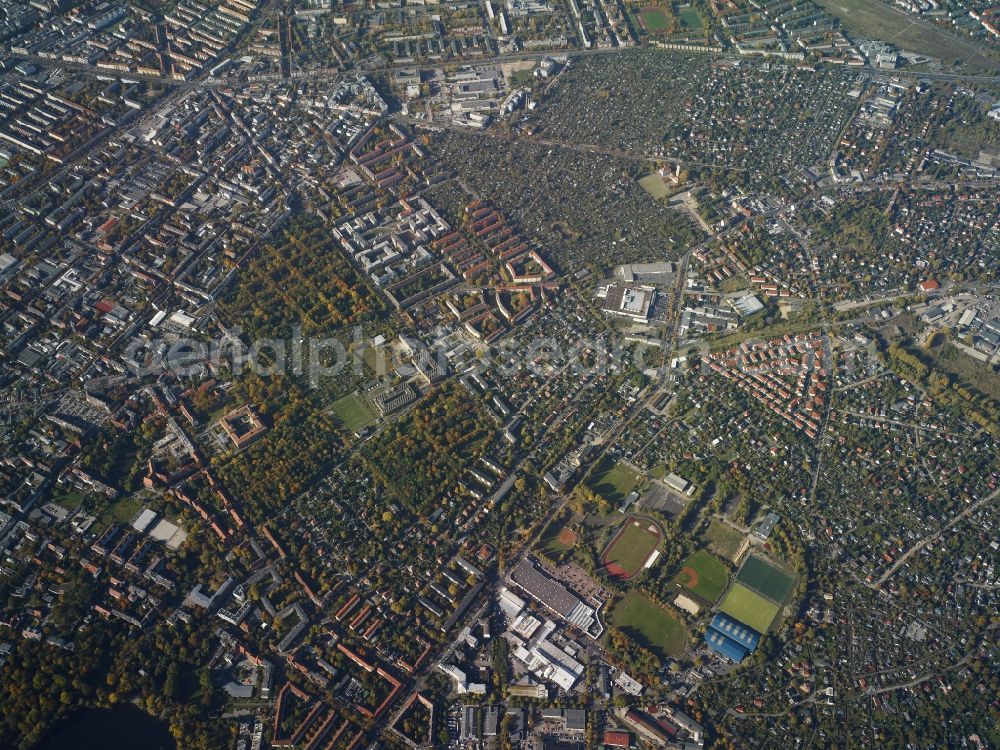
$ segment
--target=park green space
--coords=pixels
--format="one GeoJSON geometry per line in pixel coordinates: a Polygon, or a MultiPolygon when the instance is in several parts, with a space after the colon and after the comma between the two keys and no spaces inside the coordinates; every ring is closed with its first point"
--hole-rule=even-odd
{"type": "Polygon", "coordinates": [[[613,564],[619,566],[625,573],[625,577],[632,577],[641,570],[643,565],[658,545],[661,536],[658,530],[654,533],[647,528],[654,523],[647,519],[630,517],[621,530],[615,537],[605,552],[602,560],[605,565],[613,564]]]}
{"type": "Polygon", "coordinates": [[[82,506],[85,496],[82,492],[75,490],[64,490],[58,489],[53,493],[52,500],[53,502],[69,510],[77,510],[82,506]]]}
{"type": "Polygon", "coordinates": [[[729,572],[725,565],[708,551],[703,549],[694,553],[684,561],[682,569],[674,581],[687,590],[708,602],[713,603],[719,599],[729,581],[729,572]],[[685,569],[689,568],[695,572],[694,578],[685,569]]]}
{"type": "Polygon", "coordinates": [[[662,657],[680,657],[686,652],[687,636],[683,623],[675,617],[636,592],[627,592],[610,613],[610,622],[643,646],[653,651],[662,657]]]}
{"type": "Polygon", "coordinates": [[[334,414],[344,425],[347,430],[354,432],[361,429],[374,421],[375,417],[371,410],[359,395],[353,393],[339,399],[332,404],[331,408],[334,414]]]}
{"type": "Polygon", "coordinates": [[[744,542],[744,535],[737,530],[732,528],[716,518],[712,518],[702,537],[707,543],[710,550],[721,557],[734,563],[738,553],[744,542]]]}
{"type": "Polygon", "coordinates": [[[639,185],[652,197],[657,200],[665,199],[670,193],[670,189],[664,181],[661,176],[655,173],[650,173],[639,179],[639,185]]]}
{"type": "Polygon", "coordinates": [[[668,19],[666,13],[662,10],[658,8],[645,8],[639,12],[645,28],[649,33],[656,33],[668,30],[668,19]]]}
{"type": "Polygon", "coordinates": [[[552,556],[558,557],[572,548],[577,536],[568,526],[572,515],[568,508],[564,508],[561,512],[557,514],[545,528],[538,541],[538,546],[546,553],[552,556]]]}
{"type": "Polygon", "coordinates": [[[690,6],[680,10],[679,17],[681,24],[685,30],[696,30],[701,29],[703,25],[701,18],[696,9],[690,6]]]}
{"type": "Polygon", "coordinates": [[[509,77],[510,83],[513,86],[521,86],[531,82],[533,75],[533,70],[529,68],[525,70],[517,70],[512,72],[509,77]]]}
{"type": "Polygon", "coordinates": [[[639,479],[638,473],[623,464],[614,462],[609,457],[604,457],[588,479],[588,486],[594,491],[613,503],[621,502],[631,492],[635,489],[639,479]]]}
{"type": "Polygon", "coordinates": [[[772,564],[757,556],[749,556],[737,576],[737,581],[779,604],[783,604],[788,595],[794,582],[794,578],[772,564]]]}
{"type": "Polygon", "coordinates": [[[98,523],[98,527],[109,525],[114,523],[121,524],[126,524],[142,509],[142,503],[140,499],[134,496],[130,496],[121,498],[104,507],[97,513],[98,523]]]}
{"type": "Polygon", "coordinates": [[[1000,401],[1000,376],[988,362],[983,362],[964,352],[948,342],[946,337],[942,337],[940,341],[920,352],[910,349],[911,353],[920,354],[932,359],[935,366],[948,372],[958,378],[962,385],[980,393],[995,401],[1000,401]]]}
{"type": "Polygon", "coordinates": [[[739,583],[734,583],[718,609],[762,634],[767,632],[779,609],[778,605],[739,583]]]}

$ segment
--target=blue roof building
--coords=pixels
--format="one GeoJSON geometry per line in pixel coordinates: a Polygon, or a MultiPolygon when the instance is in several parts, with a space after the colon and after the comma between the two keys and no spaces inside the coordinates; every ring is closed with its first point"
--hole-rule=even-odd
{"type": "Polygon", "coordinates": [[[757,631],[722,612],[715,614],[710,626],[721,633],[738,642],[751,652],[755,650],[762,636],[757,631]]]}
{"type": "Polygon", "coordinates": [[[738,663],[742,661],[748,654],[746,649],[736,642],[728,638],[711,628],[709,628],[705,636],[705,641],[710,650],[718,654],[731,661],[738,663]]]}
{"type": "Polygon", "coordinates": [[[755,630],[727,615],[720,612],[715,615],[705,636],[705,642],[712,651],[719,654],[732,661],[739,663],[748,655],[756,650],[762,636],[755,630]]]}

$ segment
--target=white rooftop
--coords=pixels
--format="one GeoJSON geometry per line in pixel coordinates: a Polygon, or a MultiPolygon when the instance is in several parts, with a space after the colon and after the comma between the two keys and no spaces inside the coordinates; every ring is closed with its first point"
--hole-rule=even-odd
{"type": "Polygon", "coordinates": [[[156,517],[156,513],[148,508],[143,508],[133,520],[131,525],[136,531],[141,532],[145,531],[150,525],[156,517]]]}

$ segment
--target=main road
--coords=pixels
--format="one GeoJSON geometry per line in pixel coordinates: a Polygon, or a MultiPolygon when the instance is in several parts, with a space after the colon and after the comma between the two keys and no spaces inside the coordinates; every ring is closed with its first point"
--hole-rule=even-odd
{"type": "MultiPolygon", "coordinates": [[[[417,68],[440,67],[445,65],[500,64],[537,61],[549,57],[581,58],[607,55],[629,51],[637,48],[609,47],[611,48],[563,49],[541,51],[506,53],[486,57],[442,63],[378,63],[357,62],[353,68],[323,67],[300,69],[288,76],[280,74],[266,74],[237,79],[207,77],[190,80],[179,80],[138,73],[110,70],[93,65],[71,62],[32,55],[20,56],[44,67],[61,68],[106,77],[112,76],[169,85],[181,89],[201,90],[215,88],[228,88],[270,83],[330,80],[350,71],[361,73],[386,73],[417,68]]],[[[922,80],[941,81],[957,81],[973,83],[1000,83],[1000,75],[980,75],[938,72],[919,72],[902,69],[886,71],[867,64],[863,66],[834,66],[850,73],[862,70],[875,74],[896,76],[922,80]]],[[[730,60],[743,59],[740,55],[728,51],[716,52],[693,50],[687,53],[675,49],[665,53],[703,55],[730,60]]]]}

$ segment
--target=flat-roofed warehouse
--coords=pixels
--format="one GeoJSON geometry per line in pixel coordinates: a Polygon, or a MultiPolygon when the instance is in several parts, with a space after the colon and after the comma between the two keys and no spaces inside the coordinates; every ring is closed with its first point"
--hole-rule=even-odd
{"type": "Polygon", "coordinates": [[[527,593],[567,621],[585,632],[589,631],[594,622],[595,611],[559,582],[537,569],[527,557],[521,561],[511,574],[511,581],[527,593]]]}
{"type": "Polygon", "coordinates": [[[675,264],[668,262],[655,262],[653,263],[636,263],[619,266],[615,273],[627,283],[641,282],[666,284],[671,282],[676,270],[675,264]]]}
{"type": "Polygon", "coordinates": [[[603,294],[604,302],[602,306],[603,311],[609,314],[624,317],[639,322],[644,322],[648,321],[656,295],[655,288],[646,286],[633,286],[612,284],[607,287],[603,294]]]}

